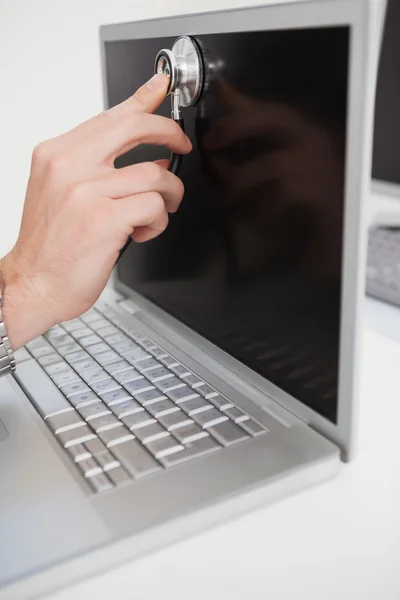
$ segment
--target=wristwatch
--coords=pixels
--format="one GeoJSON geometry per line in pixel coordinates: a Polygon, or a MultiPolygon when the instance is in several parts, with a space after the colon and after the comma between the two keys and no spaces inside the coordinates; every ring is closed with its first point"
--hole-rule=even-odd
{"type": "Polygon", "coordinates": [[[13,372],[15,369],[16,364],[14,354],[9,341],[3,318],[2,309],[2,299],[0,295],[0,377],[2,377],[13,372]]]}

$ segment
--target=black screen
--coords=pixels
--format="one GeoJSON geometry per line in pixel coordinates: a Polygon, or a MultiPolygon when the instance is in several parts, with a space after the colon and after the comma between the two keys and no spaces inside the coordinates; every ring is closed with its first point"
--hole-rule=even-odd
{"type": "Polygon", "coordinates": [[[373,178],[384,181],[388,183],[400,185],[400,4],[399,0],[391,0],[388,5],[382,43],[377,84],[374,132],[373,164],[372,173],[373,178]]]}
{"type": "MultiPolygon", "coordinates": [[[[348,62],[350,32],[347,27],[194,36],[203,52],[207,85],[200,105],[184,110],[186,131],[194,144],[194,151],[183,159],[180,175],[185,185],[185,196],[178,214],[171,216],[169,228],[162,236],[145,244],[132,244],[117,267],[120,280],[278,386],[331,420],[336,422],[340,315],[342,237],[348,62]]],[[[109,105],[114,105],[125,99],[153,73],[155,56],[160,48],[171,48],[175,38],[106,42],[106,64],[109,105]]],[[[116,167],[169,156],[158,148],[142,146],[118,159],[116,167]]],[[[170,116],[169,98],[158,112],[170,116]]]]}

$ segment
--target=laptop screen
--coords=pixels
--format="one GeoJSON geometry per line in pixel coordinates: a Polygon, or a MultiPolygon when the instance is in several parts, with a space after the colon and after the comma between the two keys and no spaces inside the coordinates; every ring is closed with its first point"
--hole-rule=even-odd
{"type": "MultiPolygon", "coordinates": [[[[145,244],[132,244],[118,265],[119,280],[300,401],[336,423],[337,407],[343,217],[348,68],[350,31],[348,26],[276,31],[195,35],[205,59],[206,85],[200,105],[184,110],[185,128],[194,145],[193,153],[183,159],[180,175],[185,185],[185,196],[178,214],[171,215],[169,228],[160,237],[145,244]]],[[[111,106],[125,99],[153,74],[155,56],[161,48],[171,48],[175,38],[155,38],[105,42],[107,95],[111,106]]],[[[117,159],[116,167],[167,157],[169,153],[157,147],[142,146],[117,159]]],[[[169,98],[158,112],[170,117],[169,98]]]]}

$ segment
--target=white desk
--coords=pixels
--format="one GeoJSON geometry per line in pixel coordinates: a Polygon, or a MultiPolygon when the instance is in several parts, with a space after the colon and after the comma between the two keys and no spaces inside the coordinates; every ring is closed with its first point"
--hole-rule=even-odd
{"type": "MultiPolygon", "coordinates": [[[[103,575],[69,590],[52,596],[51,600],[104,599],[128,599],[240,600],[260,598],[274,600],[400,600],[400,345],[374,332],[382,323],[388,323],[393,314],[388,308],[387,320],[381,321],[387,307],[368,304],[368,324],[365,334],[362,387],[362,413],[359,457],[353,464],[344,466],[339,477],[324,485],[248,515],[230,523],[103,575]]],[[[398,311],[398,338],[400,342],[400,311],[398,311]]]]}

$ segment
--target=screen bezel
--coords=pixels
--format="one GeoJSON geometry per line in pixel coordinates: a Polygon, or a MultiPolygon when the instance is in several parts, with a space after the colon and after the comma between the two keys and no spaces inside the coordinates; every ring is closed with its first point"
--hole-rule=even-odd
{"type": "Polygon", "coordinates": [[[260,7],[200,14],[105,26],[100,29],[103,73],[104,104],[108,107],[105,49],[105,44],[110,41],[201,34],[329,26],[348,26],[350,30],[348,104],[346,142],[346,171],[344,201],[344,230],[339,358],[337,424],[332,423],[298,400],[250,369],[120,281],[116,273],[114,280],[115,289],[133,300],[149,317],[159,321],[226,366],[262,392],[333,441],[342,449],[344,459],[350,458],[353,450],[355,417],[357,404],[358,361],[360,345],[360,314],[364,293],[367,229],[365,205],[369,184],[372,150],[372,125],[374,76],[373,29],[369,16],[370,0],[311,0],[304,2],[288,2],[260,7]]]}

